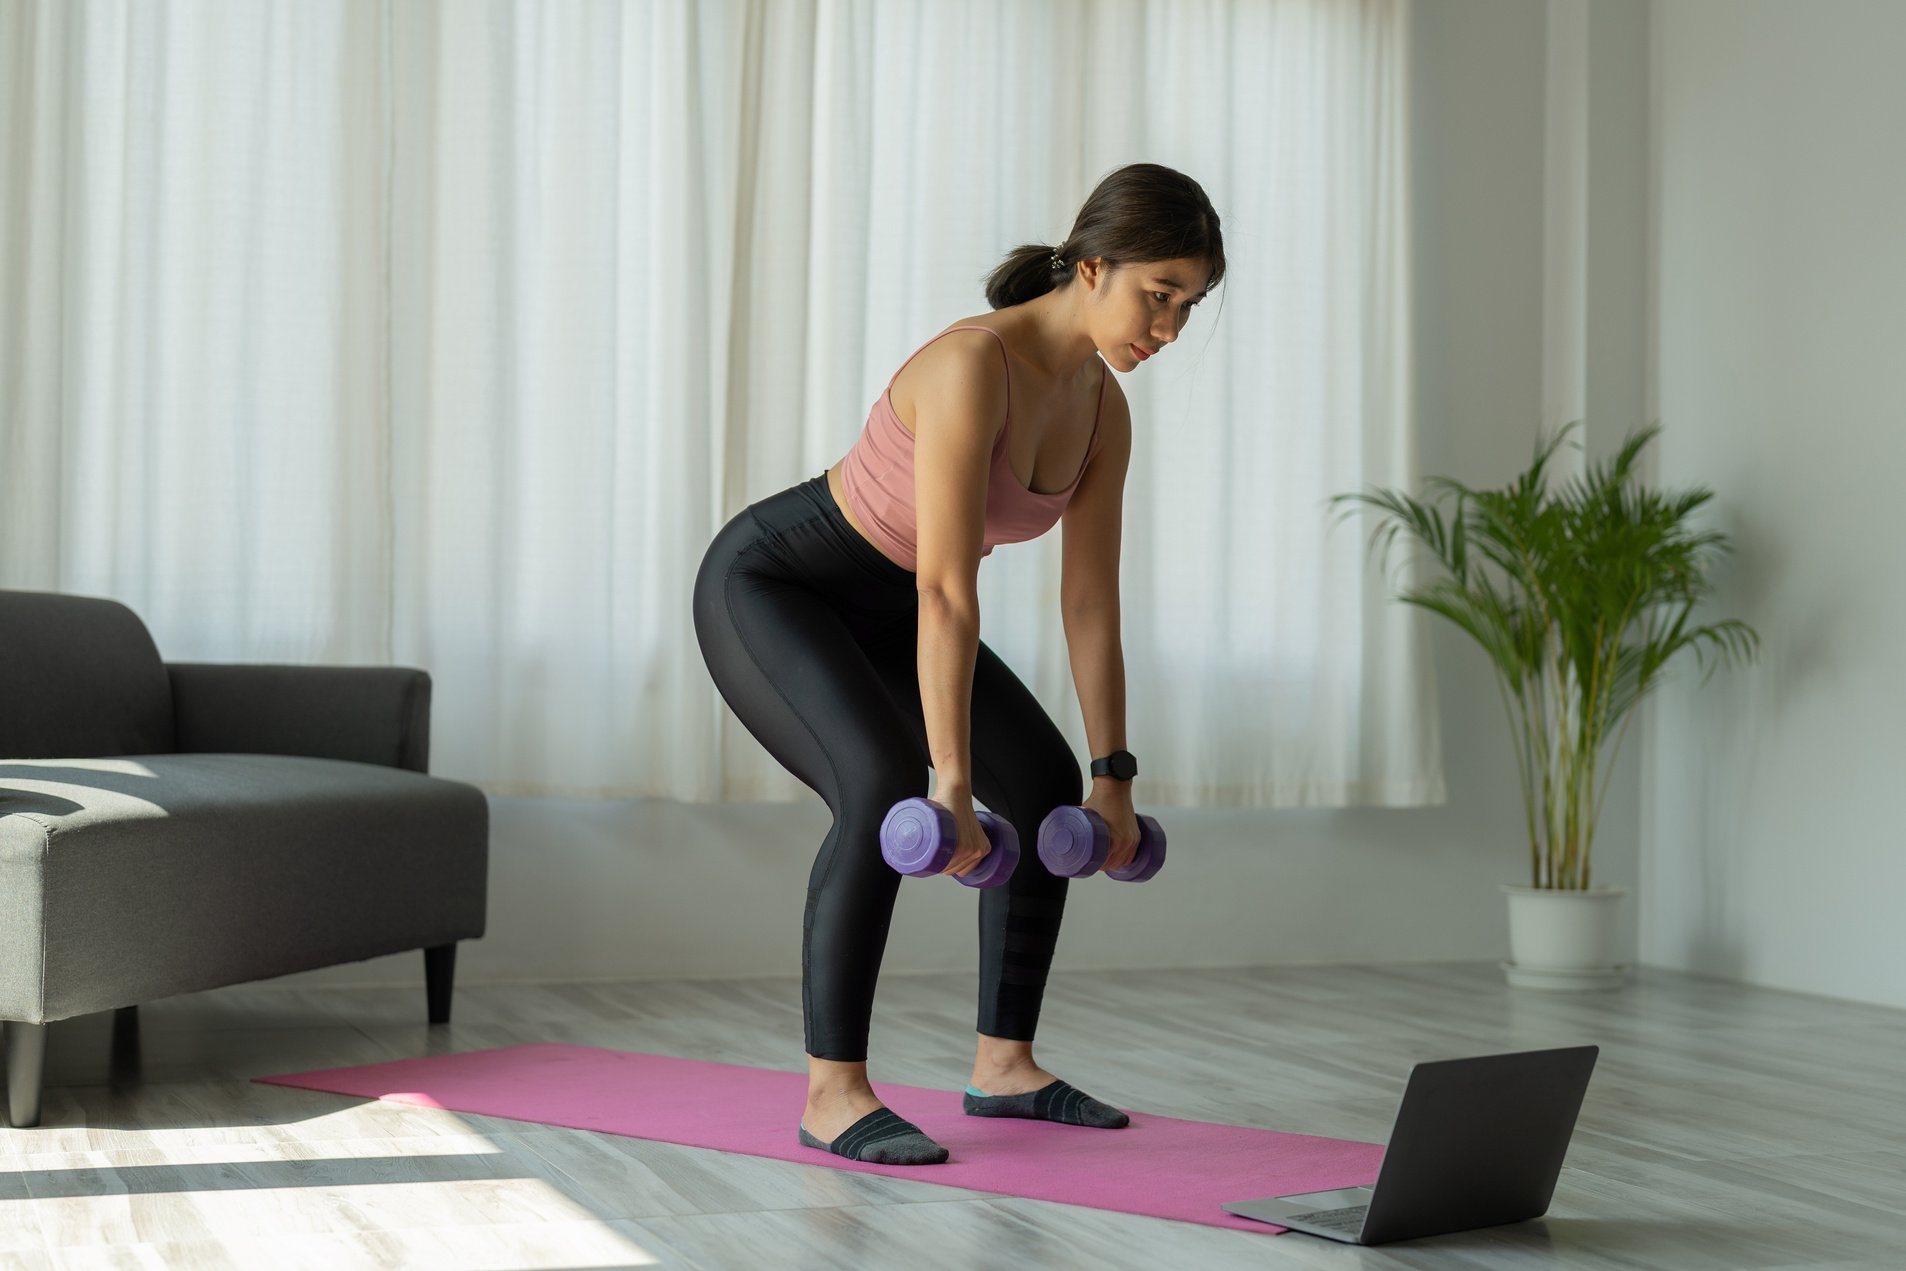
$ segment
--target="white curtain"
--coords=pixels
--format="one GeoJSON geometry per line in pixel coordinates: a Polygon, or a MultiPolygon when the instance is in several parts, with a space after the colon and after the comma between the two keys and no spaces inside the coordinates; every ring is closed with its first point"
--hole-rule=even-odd
{"type": "MultiPolygon", "coordinates": [[[[1365,552],[1367,523],[1329,530],[1328,495],[1377,485],[1417,488],[1410,411],[1406,0],[1120,0],[915,4],[733,0],[511,4],[370,0],[139,4],[0,2],[0,586],[115,596],[142,614],[169,659],[421,665],[434,677],[433,770],[499,794],[807,801],[720,701],[692,636],[690,585],[706,543],[743,505],[822,472],[852,444],[878,392],[909,352],[950,321],[986,312],[980,280],[1014,243],[1060,241],[1094,183],[1125,162],[1164,162],[1200,180],[1224,219],[1229,276],[1166,355],[1122,379],[1136,420],[1122,572],[1129,745],[1141,757],[1140,804],[1401,807],[1445,798],[1423,619],[1390,598],[1412,576],[1399,556],[1387,579],[1365,552]]],[[[1086,757],[1057,608],[1060,532],[993,554],[981,570],[982,635],[1024,678],[1086,757]]]]}

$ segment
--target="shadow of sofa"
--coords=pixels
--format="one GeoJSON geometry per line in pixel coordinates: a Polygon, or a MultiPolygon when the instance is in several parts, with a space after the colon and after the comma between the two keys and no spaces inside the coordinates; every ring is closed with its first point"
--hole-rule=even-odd
{"type": "Polygon", "coordinates": [[[4,1029],[9,1113],[16,1128],[39,1123],[47,1025],[54,1021],[114,1009],[122,1022],[143,1001],[416,949],[425,953],[427,1019],[448,1022],[457,942],[485,933],[489,813],[481,790],[427,774],[431,682],[426,672],[412,668],[165,663],[139,616],[111,599],[0,589],[0,1028],[4,1029]]]}

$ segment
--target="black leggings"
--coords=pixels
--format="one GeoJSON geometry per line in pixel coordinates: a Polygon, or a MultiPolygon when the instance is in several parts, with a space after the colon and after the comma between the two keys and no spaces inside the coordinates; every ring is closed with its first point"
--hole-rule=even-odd
{"type": "MultiPolygon", "coordinates": [[[[706,552],[695,582],[693,609],[698,641],[713,679],[732,711],[775,759],[825,800],[834,818],[810,873],[802,939],[804,1033],[808,1055],[836,1061],[865,1062],[876,981],[902,876],[882,859],[878,838],[880,822],[895,801],[927,794],[930,762],[917,677],[917,576],[888,559],[858,534],[835,503],[823,474],[749,505],[725,525],[706,552]]],[[[974,797],[1018,832],[1023,855],[1008,885],[979,891],[979,1033],[1009,1039],[1032,1040],[1063,913],[1067,881],[1043,869],[1035,851],[1038,826],[1053,808],[1082,802],[1082,771],[1071,748],[1034,697],[983,641],[979,644],[972,688],[970,740],[974,797]]],[[[955,888],[949,876],[919,883],[955,888]]]]}

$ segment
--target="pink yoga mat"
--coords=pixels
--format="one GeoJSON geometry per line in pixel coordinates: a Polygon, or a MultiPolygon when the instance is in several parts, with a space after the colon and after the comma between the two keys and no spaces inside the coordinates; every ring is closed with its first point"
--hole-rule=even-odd
{"type": "Polygon", "coordinates": [[[1288,1229],[1227,1214],[1222,1203],[1266,1196],[1372,1184],[1377,1179],[1383,1145],[1159,1116],[1129,1110],[1130,1125],[1109,1131],[1033,1120],[968,1117],[961,1111],[961,1091],[872,1082],[883,1103],[949,1149],[950,1160],[935,1166],[893,1166],[853,1161],[798,1144],[795,1128],[806,1093],[807,1074],[566,1044],[526,1045],[266,1077],[255,1081],[613,1134],[1269,1234],[1288,1229]]]}

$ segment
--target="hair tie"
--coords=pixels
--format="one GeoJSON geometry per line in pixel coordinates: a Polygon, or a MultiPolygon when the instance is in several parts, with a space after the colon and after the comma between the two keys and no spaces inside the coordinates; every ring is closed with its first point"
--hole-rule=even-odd
{"type": "Polygon", "coordinates": [[[1055,249],[1051,257],[1051,269],[1056,272],[1064,267],[1064,263],[1061,258],[1060,249],[1055,249]]]}

